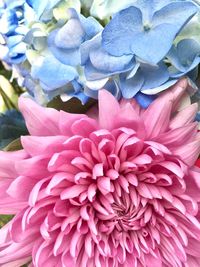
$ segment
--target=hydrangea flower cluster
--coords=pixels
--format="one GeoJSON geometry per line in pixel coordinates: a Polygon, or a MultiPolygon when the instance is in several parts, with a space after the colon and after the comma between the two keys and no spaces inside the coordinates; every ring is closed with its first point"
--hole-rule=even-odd
{"type": "Polygon", "coordinates": [[[0,58],[9,64],[19,64],[26,59],[25,52],[26,54],[26,45],[23,40],[29,29],[26,25],[28,24],[28,20],[32,17],[32,12],[28,5],[27,6],[25,0],[12,1],[8,0],[9,1],[0,1],[0,31],[1,35],[0,38],[0,58]]]}
{"type": "Polygon", "coordinates": [[[33,97],[40,102],[47,102],[57,95],[61,95],[64,101],[74,96],[78,98],[84,103],[88,100],[88,97],[97,98],[99,90],[103,87],[109,91],[118,99],[122,97],[129,99],[135,97],[143,107],[147,107],[157,94],[175,84],[180,77],[187,75],[195,80],[198,65],[200,61],[200,41],[190,34],[191,30],[199,24],[199,20],[195,22],[191,19],[198,13],[199,8],[195,1],[178,1],[174,0],[160,1],[138,0],[112,1],[81,1],[61,0],[43,1],[31,0],[13,1],[5,0],[5,4],[1,10],[0,29],[4,42],[5,55],[1,57],[13,67],[20,74],[22,83],[33,97]],[[79,12],[85,9],[86,17],[79,12]],[[89,12],[92,16],[88,17],[89,12]]]}

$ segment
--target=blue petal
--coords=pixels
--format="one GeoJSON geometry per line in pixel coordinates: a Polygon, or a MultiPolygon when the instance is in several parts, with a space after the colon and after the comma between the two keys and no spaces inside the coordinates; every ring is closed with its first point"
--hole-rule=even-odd
{"type": "Polygon", "coordinates": [[[75,94],[71,94],[72,96],[80,100],[83,105],[87,103],[89,99],[88,95],[87,97],[83,92],[79,92],[75,94]]]}
{"type": "Polygon", "coordinates": [[[143,23],[141,11],[135,7],[130,7],[118,13],[105,28],[102,35],[103,37],[103,46],[107,52],[112,55],[119,56],[126,54],[135,54],[140,58],[150,63],[156,64],[162,59],[163,59],[170,49],[174,39],[178,33],[197,11],[197,7],[192,2],[175,2],[170,4],[155,12],[152,21],[147,21],[147,25],[143,23]]]}
{"type": "Polygon", "coordinates": [[[110,54],[116,56],[121,56],[125,54],[131,54],[133,53],[131,48],[132,44],[132,43],[137,41],[135,37],[140,33],[141,33],[143,27],[142,22],[142,14],[140,10],[138,8],[134,7],[130,7],[126,9],[121,11],[115,15],[113,19],[108,24],[105,28],[102,33],[102,44],[104,49],[110,54]]]}
{"type": "Polygon", "coordinates": [[[126,69],[129,69],[133,67],[133,65],[131,62],[133,59],[133,55],[124,55],[120,57],[116,57],[108,54],[103,48],[99,46],[97,49],[92,49],[89,56],[90,56],[90,60],[93,66],[97,69],[101,71],[110,73],[123,72],[128,70],[126,69]]]}
{"type": "Polygon", "coordinates": [[[200,113],[199,111],[196,115],[195,120],[196,121],[200,122],[200,113]]]}
{"type": "Polygon", "coordinates": [[[101,43],[101,35],[99,34],[97,35],[92,39],[87,41],[86,40],[83,44],[82,43],[80,47],[81,59],[81,65],[85,65],[86,63],[89,59],[89,55],[91,50],[93,49],[97,49],[99,46],[100,41],[101,43]]]}
{"type": "Polygon", "coordinates": [[[146,95],[140,92],[138,92],[134,97],[138,103],[139,103],[141,107],[146,109],[155,99],[157,97],[150,95],[146,95]]]}
{"type": "Polygon", "coordinates": [[[149,95],[155,95],[167,89],[175,84],[178,80],[179,79],[174,79],[170,80],[159,86],[151,89],[142,90],[142,93],[149,95]]]}
{"type": "MultiPolygon", "coordinates": [[[[104,89],[105,89],[111,93],[119,100],[121,97],[121,93],[118,83],[114,80],[110,80],[105,84],[104,89]]],[[[99,90],[93,90],[87,87],[85,88],[84,89],[84,93],[88,96],[95,99],[98,99],[98,94],[99,90]]]]}
{"type": "Polygon", "coordinates": [[[135,60],[133,58],[133,61],[128,64],[124,70],[118,71],[120,70],[111,72],[104,70],[106,71],[102,71],[95,68],[92,64],[90,60],[88,60],[86,64],[84,69],[86,78],[89,81],[101,80],[102,79],[107,78],[113,75],[128,71],[129,70],[133,68],[135,64],[135,60]]]}
{"type": "Polygon", "coordinates": [[[143,60],[151,64],[156,64],[164,58],[170,49],[172,45],[174,39],[176,35],[176,30],[175,30],[173,25],[167,24],[162,24],[164,25],[159,25],[145,33],[142,32],[137,34],[135,37],[134,42],[132,42],[131,47],[132,53],[136,55],[143,60]],[[164,32],[168,34],[163,35],[164,32]]]}
{"type": "Polygon", "coordinates": [[[192,70],[193,69],[199,64],[200,60],[200,47],[199,43],[192,39],[183,39],[185,40],[181,40],[178,44],[177,47],[172,46],[174,47],[169,51],[168,58],[173,66],[174,67],[178,70],[183,73],[187,73],[187,72],[192,70]]]}
{"type": "Polygon", "coordinates": [[[87,40],[92,38],[103,30],[103,28],[101,24],[96,20],[92,17],[85,18],[84,16],[80,15],[79,14],[80,21],[82,25],[82,26],[84,29],[86,36],[85,40],[86,39],[87,40]]]}
{"type": "Polygon", "coordinates": [[[8,12],[4,13],[2,17],[0,19],[0,32],[4,34],[11,34],[15,29],[18,25],[18,19],[14,11],[10,10],[8,12]]]}
{"type": "Polygon", "coordinates": [[[133,68],[134,68],[135,64],[136,64],[133,55],[126,55],[119,57],[115,57],[108,54],[101,46],[101,37],[102,36],[98,35],[97,36],[93,38],[93,39],[86,42],[81,46],[81,52],[82,64],[85,68],[85,72],[86,78],[89,81],[99,80],[119,73],[125,72],[133,68]]]}
{"type": "Polygon", "coordinates": [[[169,78],[169,75],[167,67],[164,63],[162,63],[162,62],[157,65],[159,66],[153,66],[145,64],[141,64],[141,68],[140,66],[144,79],[144,83],[142,87],[142,90],[149,89],[151,89],[159,86],[166,82],[169,78]]]}
{"type": "Polygon", "coordinates": [[[39,79],[42,83],[46,85],[49,90],[53,90],[57,88],[61,87],[65,85],[69,82],[73,80],[78,77],[78,73],[77,73],[76,69],[70,66],[67,66],[59,62],[54,56],[50,56],[48,55],[43,58],[41,63],[33,65],[32,68],[31,74],[34,79],[39,79]]]}
{"type": "Polygon", "coordinates": [[[152,1],[146,0],[138,0],[135,2],[131,4],[133,5],[140,9],[143,15],[143,21],[150,21],[152,18],[154,13],[159,10],[173,1],[174,0],[163,0],[165,1],[159,0],[150,0],[152,1]]]}
{"type": "Polygon", "coordinates": [[[129,99],[133,97],[141,90],[142,86],[144,83],[144,77],[140,71],[138,71],[133,78],[127,79],[127,74],[124,74],[120,75],[120,90],[121,88],[122,95],[124,98],[129,99]]]}
{"type": "Polygon", "coordinates": [[[93,17],[89,17],[87,18],[82,15],[78,13],[77,12],[75,9],[71,8],[69,10],[71,19],[74,19],[79,20],[80,23],[83,28],[86,35],[86,40],[93,38],[96,35],[103,30],[103,28],[101,24],[94,18],[93,17]]]}
{"type": "MultiPolygon", "coordinates": [[[[178,2],[173,2],[165,6],[154,14],[153,18],[153,22],[154,26],[155,26],[167,23],[172,24],[177,34],[182,28],[198,11],[198,10],[197,6],[193,3],[189,1],[176,1],[178,2]]],[[[171,34],[169,33],[167,32],[167,34],[171,34]]]]}

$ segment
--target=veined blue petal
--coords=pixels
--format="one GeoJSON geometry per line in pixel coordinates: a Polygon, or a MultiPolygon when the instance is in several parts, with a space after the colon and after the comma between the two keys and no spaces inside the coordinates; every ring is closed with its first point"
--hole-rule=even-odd
{"type": "Polygon", "coordinates": [[[163,24],[168,23],[174,26],[174,28],[177,34],[182,28],[198,11],[198,9],[196,5],[190,1],[176,1],[178,2],[173,2],[166,5],[161,9],[160,10],[155,12],[153,18],[153,25],[155,26],[163,24]]]}
{"type": "Polygon", "coordinates": [[[116,56],[120,56],[130,54],[134,54],[143,60],[152,64],[156,64],[164,58],[170,49],[176,36],[182,28],[192,17],[198,10],[196,5],[191,2],[185,1],[176,2],[166,5],[159,10],[155,12],[153,16],[148,18],[144,18],[141,10],[136,7],[130,7],[117,13],[103,31],[102,36],[102,43],[105,50],[110,54],[116,56]]]}
{"type": "Polygon", "coordinates": [[[137,41],[135,37],[139,34],[140,34],[143,27],[142,16],[141,10],[133,6],[121,11],[115,15],[113,19],[108,24],[105,28],[102,33],[102,44],[104,49],[110,54],[114,56],[121,56],[125,54],[128,55],[128,54],[132,54],[132,43],[137,41]]]}
{"type": "Polygon", "coordinates": [[[86,42],[81,46],[81,54],[82,64],[85,68],[85,74],[87,81],[91,81],[100,80],[116,74],[125,72],[130,70],[133,69],[136,63],[133,55],[125,55],[120,57],[116,57],[109,54],[105,51],[101,45],[101,37],[102,36],[98,35],[93,38],[93,39],[86,42]]]}

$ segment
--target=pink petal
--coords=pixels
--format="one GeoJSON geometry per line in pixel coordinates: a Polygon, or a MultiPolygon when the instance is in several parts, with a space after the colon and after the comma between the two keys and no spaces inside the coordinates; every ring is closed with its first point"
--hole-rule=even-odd
{"type": "Polygon", "coordinates": [[[193,139],[197,132],[197,123],[191,123],[189,124],[172,130],[162,134],[155,138],[156,141],[161,143],[168,147],[176,147],[183,144],[190,142],[191,139],[193,139]]]}
{"type": "Polygon", "coordinates": [[[76,185],[72,186],[64,190],[61,194],[61,198],[62,200],[66,199],[75,198],[73,197],[78,197],[82,192],[86,191],[87,187],[86,185],[76,185]]]}
{"type": "Polygon", "coordinates": [[[0,180],[0,214],[15,214],[21,210],[26,206],[26,202],[21,201],[16,199],[17,198],[12,198],[7,192],[8,189],[10,185],[13,180],[9,179],[11,180],[0,180]]]}
{"type": "Polygon", "coordinates": [[[112,95],[112,94],[105,90],[100,90],[99,93],[99,123],[101,127],[101,128],[108,129],[112,129],[117,115],[119,114],[120,110],[119,104],[115,97],[113,96],[112,95]]]}
{"type": "Polygon", "coordinates": [[[198,105],[199,104],[195,103],[178,112],[175,117],[171,120],[169,127],[171,129],[175,129],[181,127],[190,123],[193,122],[195,117],[198,110],[198,105]]]}
{"type": "Polygon", "coordinates": [[[12,152],[6,152],[0,151],[0,177],[3,178],[14,178],[16,175],[15,163],[18,161],[23,159],[27,157],[27,155],[25,151],[21,150],[22,151],[12,152]]]}
{"type": "Polygon", "coordinates": [[[12,182],[7,190],[7,192],[13,199],[18,200],[25,202],[29,201],[28,200],[29,195],[32,189],[36,182],[37,181],[26,176],[19,176],[12,182]]]}
{"type": "Polygon", "coordinates": [[[177,105],[184,94],[185,91],[187,87],[188,83],[186,79],[182,79],[171,88],[171,90],[168,90],[155,100],[143,114],[142,117],[143,117],[147,132],[149,138],[150,137],[155,137],[162,133],[168,128],[172,109],[175,110],[177,105]]]}
{"type": "Polygon", "coordinates": [[[87,118],[87,116],[83,114],[73,114],[62,111],[60,111],[59,120],[59,125],[60,133],[67,136],[72,135],[71,127],[73,123],[80,119],[87,118]]]}
{"type": "Polygon", "coordinates": [[[98,125],[96,121],[94,119],[88,118],[83,118],[79,120],[77,120],[72,124],[71,129],[71,130],[74,135],[78,135],[82,136],[87,137],[89,136],[91,132],[96,131],[98,129],[98,125]]]}
{"type": "Polygon", "coordinates": [[[32,156],[35,156],[43,154],[50,154],[58,152],[64,149],[64,147],[63,143],[66,141],[67,137],[63,136],[22,136],[21,138],[21,142],[23,147],[28,154],[32,156]]]}
{"type": "Polygon", "coordinates": [[[42,136],[59,135],[60,132],[58,127],[59,117],[60,116],[58,111],[54,109],[50,108],[44,108],[40,106],[30,99],[22,97],[20,97],[18,102],[19,108],[23,115],[25,119],[27,127],[31,135],[42,136]]]}
{"type": "Polygon", "coordinates": [[[197,140],[181,146],[173,149],[174,154],[178,156],[189,166],[193,166],[195,163],[200,153],[200,140],[197,140]]]}

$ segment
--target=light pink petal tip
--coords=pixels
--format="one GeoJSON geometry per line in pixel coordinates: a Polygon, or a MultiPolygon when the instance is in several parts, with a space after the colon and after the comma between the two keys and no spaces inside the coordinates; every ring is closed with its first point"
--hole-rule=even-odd
{"type": "Polygon", "coordinates": [[[59,134],[59,129],[58,125],[59,117],[59,112],[56,110],[52,108],[46,108],[42,107],[37,104],[32,100],[28,98],[20,97],[18,102],[19,108],[23,115],[25,119],[28,130],[31,135],[42,136],[55,135],[59,134]]]}
{"type": "Polygon", "coordinates": [[[115,117],[119,114],[120,110],[119,104],[115,97],[110,93],[106,90],[100,90],[99,93],[99,123],[102,128],[108,129],[112,129],[113,125],[113,124],[115,121],[115,117]]]}

